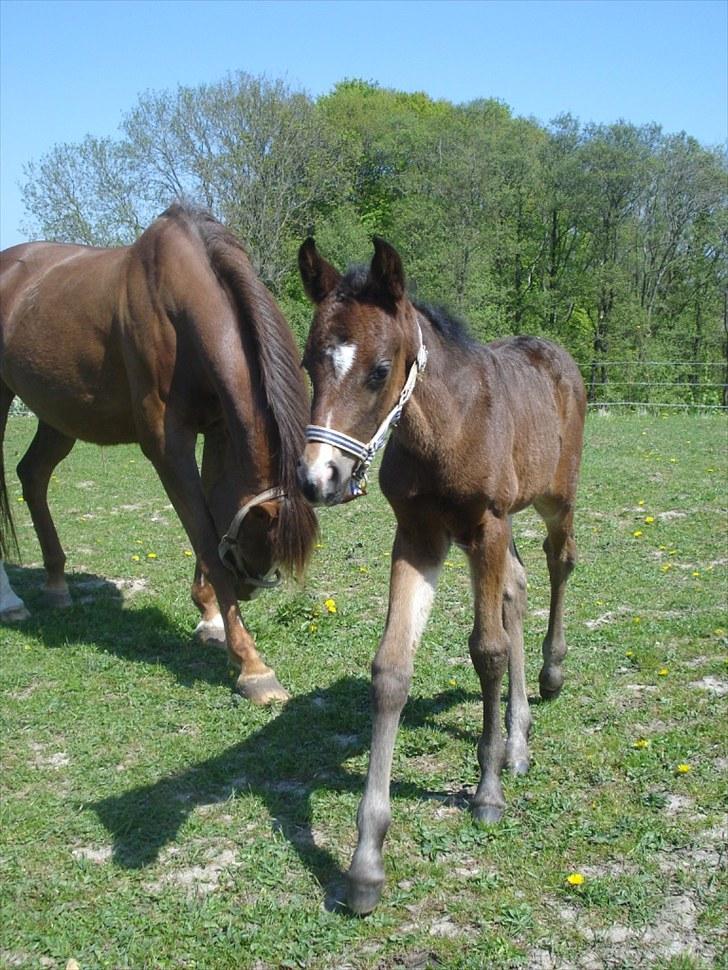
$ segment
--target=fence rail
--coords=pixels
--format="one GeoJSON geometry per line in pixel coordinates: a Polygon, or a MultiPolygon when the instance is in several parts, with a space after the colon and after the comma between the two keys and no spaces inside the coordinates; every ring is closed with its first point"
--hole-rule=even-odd
{"type": "MultiPolygon", "coordinates": [[[[581,365],[588,394],[588,407],[592,409],[629,408],[677,410],[714,411],[728,412],[728,385],[711,375],[712,379],[704,381],[693,379],[687,380],[633,379],[609,376],[602,380],[594,380],[594,371],[605,373],[607,368],[640,368],[645,369],[674,368],[727,368],[726,363],[713,361],[657,361],[608,360],[581,365]],[[672,399],[665,400],[662,391],[672,399]]],[[[30,414],[29,409],[16,397],[11,407],[11,414],[30,414]]]]}
{"type": "Polygon", "coordinates": [[[588,406],[593,409],[626,408],[709,411],[728,411],[728,386],[725,379],[720,381],[720,368],[728,373],[728,365],[722,361],[672,360],[603,360],[580,365],[588,393],[588,406]],[[614,373],[618,368],[622,373],[614,373]]]}

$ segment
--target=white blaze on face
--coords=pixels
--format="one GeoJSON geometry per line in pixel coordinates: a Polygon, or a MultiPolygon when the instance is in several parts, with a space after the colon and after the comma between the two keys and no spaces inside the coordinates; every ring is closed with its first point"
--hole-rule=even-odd
{"type": "Polygon", "coordinates": [[[328,349],[327,353],[330,357],[333,363],[335,378],[339,383],[350,371],[356,357],[357,349],[355,343],[343,343],[328,349]]]}
{"type": "MultiPolygon", "coordinates": [[[[331,478],[331,462],[339,464],[343,461],[353,464],[349,456],[344,456],[339,449],[331,445],[317,442],[314,460],[309,463],[309,471],[312,479],[324,484],[331,478]]],[[[334,371],[335,382],[339,383],[350,371],[356,358],[357,348],[355,343],[342,343],[326,349],[326,354],[331,359],[334,371]]],[[[332,428],[332,412],[328,411],[321,425],[326,428],[332,428]]],[[[314,446],[308,445],[307,451],[314,446]]]]}

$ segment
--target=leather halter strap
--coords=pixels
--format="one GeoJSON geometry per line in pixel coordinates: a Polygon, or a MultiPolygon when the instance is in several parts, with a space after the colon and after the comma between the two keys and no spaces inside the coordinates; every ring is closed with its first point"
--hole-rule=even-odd
{"type": "Polygon", "coordinates": [[[253,497],[241,507],[233,518],[227,531],[220,541],[218,548],[218,553],[223,565],[243,578],[248,585],[266,589],[273,588],[281,583],[281,574],[277,568],[264,576],[254,575],[250,573],[244,561],[239,545],[239,532],[244,519],[251,509],[268,501],[285,499],[286,494],[282,488],[270,488],[253,497]]]}
{"type": "Polygon", "coordinates": [[[333,446],[357,459],[350,479],[350,492],[353,498],[366,494],[367,472],[376,454],[384,445],[392,428],[398,424],[405,405],[413,393],[418,377],[426,367],[427,359],[427,350],[424,344],[420,327],[418,322],[419,349],[416,357],[410,369],[397,403],[382,421],[372,438],[366,443],[337,430],[317,425],[308,425],[305,433],[307,441],[328,444],[333,446]]]}

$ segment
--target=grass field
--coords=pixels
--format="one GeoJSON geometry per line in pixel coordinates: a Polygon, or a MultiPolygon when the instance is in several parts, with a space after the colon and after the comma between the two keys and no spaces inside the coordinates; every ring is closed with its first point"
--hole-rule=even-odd
{"type": "MultiPolygon", "coordinates": [[[[349,916],[338,904],[355,837],[355,818],[369,747],[368,667],[384,622],[393,518],[376,487],[366,499],[321,514],[321,544],[303,588],[288,585],[259,599],[244,614],[262,652],[294,697],[285,708],[259,709],[236,701],[224,653],[197,647],[190,638],[197,617],[187,595],[192,567],[187,540],[151,468],[136,449],[77,446],[51,481],[51,502],[66,550],[74,607],[56,614],[42,608],[40,554],[12,471],[8,478],[25,565],[8,573],[34,615],[21,626],[1,629],[3,759],[0,864],[0,966],[7,967],[156,968],[587,968],[700,968],[727,966],[726,781],[728,770],[726,423],[722,417],[589,416],[577,526],[580,564],[567,589],[568,680],[558,701],[533,706],[532,769],[526,778],[506,777],[507,814],[497,827],[475,827],[466,809],[478,777],[475,747],[481,716],[479,694],[466,647],[471,621],[466,561],[455,549],[447,562],[400,729],[393,775],[393,822],[385,853],[388,881],[381,907],[366,920],[349,916]]],[[[528,511],[517,518],[518,544],[529,574],[528,681],[535,695],[547,603],[547,579],[540,521],[528,511]]],[[[6,467],[13,469],[33,431],[32,419],[14,416],[5,445],[6,467]]]]}

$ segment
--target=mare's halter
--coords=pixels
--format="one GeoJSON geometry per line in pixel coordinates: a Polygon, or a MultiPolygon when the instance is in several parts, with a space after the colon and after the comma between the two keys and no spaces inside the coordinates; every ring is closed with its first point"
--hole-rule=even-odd
{"type": "Polygon", "coordinates": [[[218,548],[219,556],[223,564],[237,576],[243,579],[246,584],[257,588],[268,589],[276,587],[281,581],[280,571],[276,568],[264,575],[256,575],[251,573],[244,559],[239,540],[242,523],[250,509],[267,501],[285,499],[285,491],[280,488],[270,488],[255,496],[240,508],[232,520],[225,535],[221,539],[218,548]]]}
{"type": "Polygon", "coordinates": [[[308,425],[306,429],[306,441],[328,444],[358,459],[352,471],[349,487],[351,497],[358,497],[367,493],[367,472],[376,454],[385,444],[390,431],[399,422],[403,409],[413,392],[418,378],[427,365],[427,350],[423,342],[420,325],[416,324],[419,338],[419,348],[395,407],[390,411],[381,423],[370,441],[366,444],[351,436],[333,429],[316,425],[308,425]]]}

